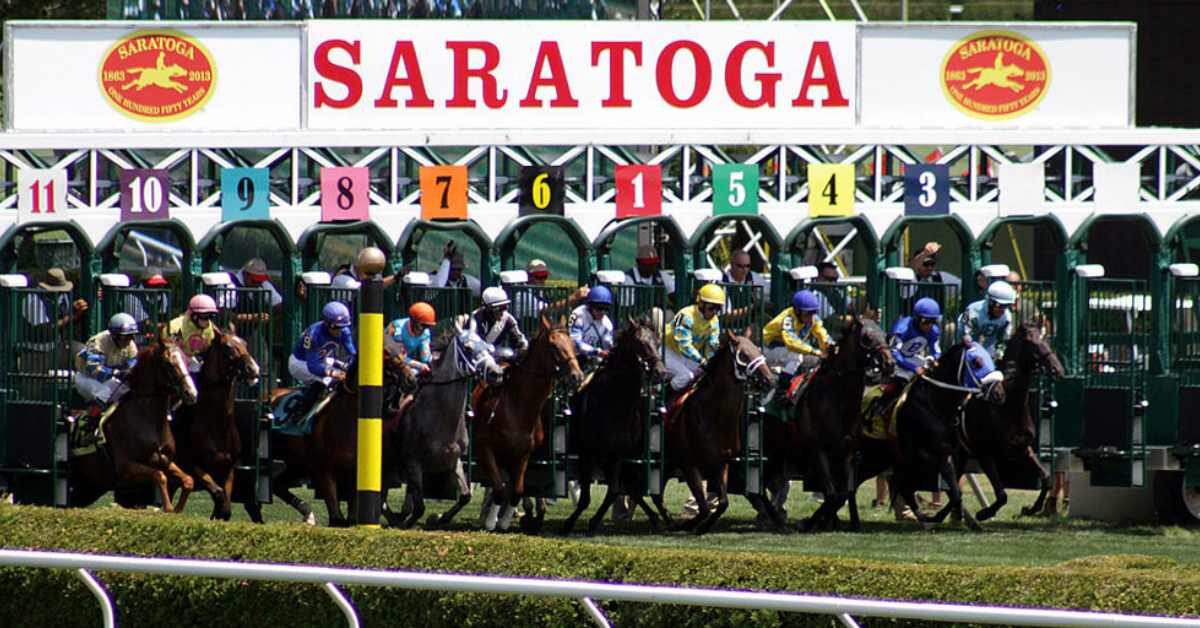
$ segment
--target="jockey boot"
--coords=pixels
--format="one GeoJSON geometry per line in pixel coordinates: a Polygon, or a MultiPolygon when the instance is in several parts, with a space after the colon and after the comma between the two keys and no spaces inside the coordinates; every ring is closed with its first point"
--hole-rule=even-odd
{"type": "Polygon", "coordinates": [[[300,423],[307,415],[320,398],[326,387],[323,382],[315,382],[308,385],[303,394],[301,401],[287,419],[287,423],[292,424],[300,423]]]}

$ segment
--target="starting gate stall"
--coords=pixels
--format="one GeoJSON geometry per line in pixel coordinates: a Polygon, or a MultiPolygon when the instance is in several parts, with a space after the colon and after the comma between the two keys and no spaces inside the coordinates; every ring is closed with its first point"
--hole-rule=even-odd
{"type": "Polygon", "coordinates": [[[816,293],[821,305],[818,314],[824,323],[827,330],[833,333],[835,319],[846,317],[852,314],[861,314],[868,311],[871,302],[865,277],[857,276],[842,277],[835,281],[820,281],[817,266],[799,266],[789,270],[786,276],[788,280],[785,284],[788,288],[776,302],[779,312],[790,306],[790,295],[796,291],[806,289],[816,293]]]}
{"type": "Polygon", "coordinates": [[[971,261],[973,240],[969,229],[962,219],[954,215],[942,216],[908,216],[896,221],[881,238],[881,248],[887,269],[884,273],[882,322],[888,330],[899,317],[909,315],[914,304],[919,298],[928,297],[937,300],[942,310],[941,341],[943,349],[955,340],[956,319],[977,292],[972,280],[973,270],[971,261]],[[931,267],[926,260],[915,260],[927,242],[937,242],[943,245],[931,267]],[[923,268],[937,268],[926,278],[922,278],[910,262],[923,268]],[[896,273],[899,268],[909,268],[911,273],[896,273]]]}
{"type": "Polygon", "coordinates": [[[300,282],[303,308],[301,327],[304,329],[321,320],[321,311],[326,304],[336,301],[345,304],[351,313],[351,321],[357,322],[357,307],[360,283],[346,274],[333,277],[326,271],[307,271],[302,273],[300,282]]]}
{"type": "MultiPolygon", "coordinates": [[[[291,239],[283,225],[274,219],[219,222],[197,245],[201,260],[201,267],[205,273],[225,272],[235,277],[250,259],[259,258],[265,262],[270,280],[267,296],[265,313],[257,310],[264,305],[255,296],[247,306],[240,303],[237,308],[250,307],[251,311],[240,312],[234,321],[240,324],[257,321],[260,325],[258,333],[265,329],[271,334],[264,339],[264,354],[253,353],[259,363],[268,387],[290,381],[286,366],[288,354],[301,334],[302,310],[296,306],[300,262],[291,239]],[[276,292],[282,300],[276,305],[276,292]]],[[[229,298],[241,293],[221,291],[229,298]]],[[[218,298],[218,306],[223,308],[224,304],[218,298]]],[[[239,326],[239,336],[244,332],[239,326]]]]}
{"type": "MultiPolygon", "coordinates": [[[[245,503],[254,498],[263,503],[271,502],[271,466],[270,439],[271,419],[268,412],[268,404],[273,385],[272,378],[263,376],[254,387],[245,382],[239,382],[235,391],[234,411],[242,446],[241,456],[237,464],[234,495],[237,501],[245,503]]],[[[227,272],[211,272],[202,274],[203,292],[213,297],[219,305],[218,324],[225,326],[232,322],[239,336],[246,342],[248,350],[257,362],[261,373],[273,373],[272,329],[274,321],[271,290],[264,287],[240,287],[235,285],[227,272]]]]}
{"type": "Polygon", "coordinates": [[[1174,420],[1156,429],[1157,420],[1152,422],[1151,439],[1156,440],[1155,433],[1162,429],[1166,432],[1161,440],[1173,442],[1172,453],[1179,463],[1181,470],[1160,470],[1155,481],[1155,502],[1161,521],[1189,524],[1200,522],[1200,268],[1194,262],[1178,262],[1168,266],[1168,303],[1170,312],[1169,365],[1172,382],[1177,388],[1176,394],[1155,396],[1164,403],[1175,402],[1174,420]]]}
{"type": "Polygon", "coordinates": [[[172,295],[170,289],[132,286],[129,276],[119,273],[105,273],[98,277],[101,295],[100,304],[100,322],[97,326],[98,330],[115,314],[123,312],[132,316],[137,323],[140,332],[137,340],[138,346],[145,346],[150,343],[156,342],[159,332],[167,326],[173,316],[172,295]]]}
{"type": "Polygon", "coordinates": [[[756,214],[720,215],[707,218],[694,231],[690,242],[694,269],[711,268],[722,272],[722,281],[734,285],[740,285],[732,283],[732,256],[740,250],[749,254],[751,267],[746,285],[753,284],[760,289],[754,293],[761,299],[772,299],[772,287],[781,284],[786,272],[786,257],[782,255],[782,239],[770,221],[756,214]]]}
{"type": "MultiPolygon", "coordinates": [[[[319,223],[305,230],[298,239],[297,246],[303,273],[301,282],[306,288],[304,325],[308,325],[316,320],[312,315],[314,303],[321,303],[315,307],[318,314],[321,305],[332,300],[341,301],[352,307],[357,301],[357,294],[351,300],[347,300],[345,292],[352,291],[356,293],[358,284],[353,266],[357,255],[362,249],[373,246],[384,252],[388,270],[383,274],[390,275],[399,270],[393,244],[380,226],[370,219],[364,221],[319,223]],[[331,279],[325,283],[327,289],[308,281],[309,273],[325,272],[331,279]],[[332,290],[337,294],[326,294],[326,290],[332,290]]],[[[397,303],[396,288],[390,285],[385,292],[385,319],[393,320],[397,303]]]]}
{"type": "Polygon", "coordinates": [[[80,347],[74,340],[77,326],[86,325],[86,319],[66,317],[57,321],[47,317],[68,293],[29,287],[25,275],[0,275],[0,318],[6,345],[0,356],[0,473],[0,484],[5,484],[17,503],[65,506],[68,502],[68,412],[73,391],[73,357],[80,347]]]}
{"type": "Polygon", "coordinates": [[[627,276],[626,285],[641,285],[629,280],[637,268],[636,259],[637,249],[643,246],[653,246],[662,261],[659,266],[665,299],[664,304],[668,321],[672,310],[689,304],[688,279],[692,270],[692,256],[690,244],[677,222],[669,216],[657,215],[612,220],[608,223],[593,241],[597,269],[624,271],[627,276]]]}
{"type": "Polygon", "coordinates": [[[192,234],[181,221],[173,219],[157,221],[141,221],[133,223],[117,223],[96,246],[99,273],[127,275],[131,287],[143,281],[152,273],[161,273],[166,280],[170,298],[167,309],[171,312],[181,312],[186,306],[187,300],[199,290],[198,282],[202,269],[192,234]]]}
{"type": "MultiPolygon", "coordinates": [[[[801,288],[801,283],[823,295],[829,303],[829,313],[844,314],[847,306],[858,312],[864,312],[867,306],[878,309],[880,298],[881,258],[878,238],[869,222],[860,215],[845,218],[825,217],[803,219],[783,240],[781,263],[788,263],[787,272],[772,296],[778,310],[787,306],[794,291],[801,288]],[[834,282],[819,279],[815,274],[808,276],[811,271],[802,271],[798,276],[790,272],[806,266],[816,269],[816,265],[825,262],[834,264],[838,272],[838,279],[834,282]]],[[[823,319],[830,315],[822,312],[823,319]]]]}
{"type": "Polygon", "coordinates": [[[418,301],[429,302],[436,310],[440,330],[451,324],[456,317],[473,311],[478,305],[482,287],[493,285],[491,257],[493,249],[492,241],[474,221],[435,221],[413,220],[406,226],[395,247],[405,275],[413,274],[417,278],[424,274],[429,281],[405,281],[397,293],[399,316],[405,316],[409,306],[418,301]],[[463,264],[461,286],[439,285],[435,276],[445,261],[444,253],[448,242],[454,242],[463,264]]]}

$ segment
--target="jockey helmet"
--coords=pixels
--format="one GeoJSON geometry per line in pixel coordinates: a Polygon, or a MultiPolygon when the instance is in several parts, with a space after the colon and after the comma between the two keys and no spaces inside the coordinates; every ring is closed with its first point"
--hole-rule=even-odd
{"type": "Polygon", "coordinates": [[[203,294],[199,294],[194,296],[189,300],[187,309],[190,314],[213,314],[218,312],[217,304],[211,296],[203,294]]]}
{"type": "Polygon", "coordinates": [[[720,286],[713,284],[707,284],[700,288],[698,295],[698,302],[720,305],[724,306],[725,300],[725,292],[720,286]]]}
{"type": "Polygon", "coordinates": [[[322,310],[322,320],[334,328],[345,328],[350,326],[351,322],[351,318],[349,310],[346,305],[338,301],[333,301],[326,304],[322,310]]]}
{"type": "Polygon", "coordinates": [[[917,318],[936,320],[940,320],[941,316],[940,306],[937,301],[928,297],[918,299],[913,308],[913,315],[917,318]]]}
{"type": "Polygon", "coordinates": [[[112,336],[126,336],[133,335],[138,333],[138,327],[137,323],[131,315],[121,312],[111,317],[108,326],[108,330],[112,336]]]}
{"type": "Polygon", "coordinates": [[[410,319],[422,325],[436,325],[436,314],[434,308],[429,304],[425,302],[417,302],[410,306],[408,311],[410,319]]]}
{"type": "Polygon", "coordinates": [[[1005,281],[996,281],[989,285],[987,292],[988,298],[998,304],[1003,305],[1012,305],[1016,300],[1016,293],[1013,287],[1005,281]]]}
{"type": "Polygon", "coordinates": [[[589,290],[587,301],[589,305],[598,305],[602,304],[611,306],[613,302],[613,298],[610,289],[602,285],[598,285],[589,290]]]}
{"type": "Polygon", "coordinates": [[[815,312],[819,310],[820,306],[818,298],[814,292],[807,290],[801,290],[794,293],[791,302],[793,308],[799,312],[815,312]]]}
{"type": "Polygon", "coordinates": [[[482,300],[485,306],[491,309],[507,305],[511,302],[507,294],[503,288],[496,286],[484,289],[482,296],[482,300]]]}

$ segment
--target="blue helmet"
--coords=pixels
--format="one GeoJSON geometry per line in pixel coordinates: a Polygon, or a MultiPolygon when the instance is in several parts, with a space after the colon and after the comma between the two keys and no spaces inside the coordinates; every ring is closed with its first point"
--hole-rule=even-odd
{"type": "Polygon", "coordinates": [[[111,317],[108,326],[108,330],[110,334],[116,336],[137,334],[139,330],[138,325],[134,318],[127,313],[121,312],[111,317]]]}
{"type": "Polygon", "coordinates": [[[613,298],[610,289],[602,285],[598,285],[590,289],[587,300],[588,303],[593,305],[602,304],[611,306],[613,303],[613,298]]]}
{"type": "Polygon", "coordinates": [[[936,300],[928,297],[918,299],[913,308],[913,315],[918,318],[923,318],[936,320],[940,320],[941,316],[941,312],[940,307],[936,300]]]}
{"type": "Polygon", "coordinates": [[[351,318],[349,310],[344,304],[338,301],[328,302],[323,308],[321,316],[324,321],[332,327],[337,328],[342,328],[349,327],[351,322],[351,318]]]}
{"type": "Polygon", "coordinates": [[[820,305],[818,297],[814,292],[807,290],[799,290],[794,293],[792,297],[791,304],[793,308],[800,312],[816,312],[820,309],[820,305]]]}

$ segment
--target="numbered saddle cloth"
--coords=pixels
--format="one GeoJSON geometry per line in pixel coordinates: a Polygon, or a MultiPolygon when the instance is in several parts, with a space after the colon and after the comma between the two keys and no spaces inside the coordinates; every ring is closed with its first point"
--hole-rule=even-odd
{"type": "Polygon", "coordinates": [[[868,438],[879,440],[895,440],[897,436],[897,419],[899,411],[906,401],[913,383],[909,382],[898,397],[889,404],[881,408],[878,403],[883,394],[883,385],[876,385],[867,387],[862,400],[861,413],[863,422],[862,435],[868,438]]]}

